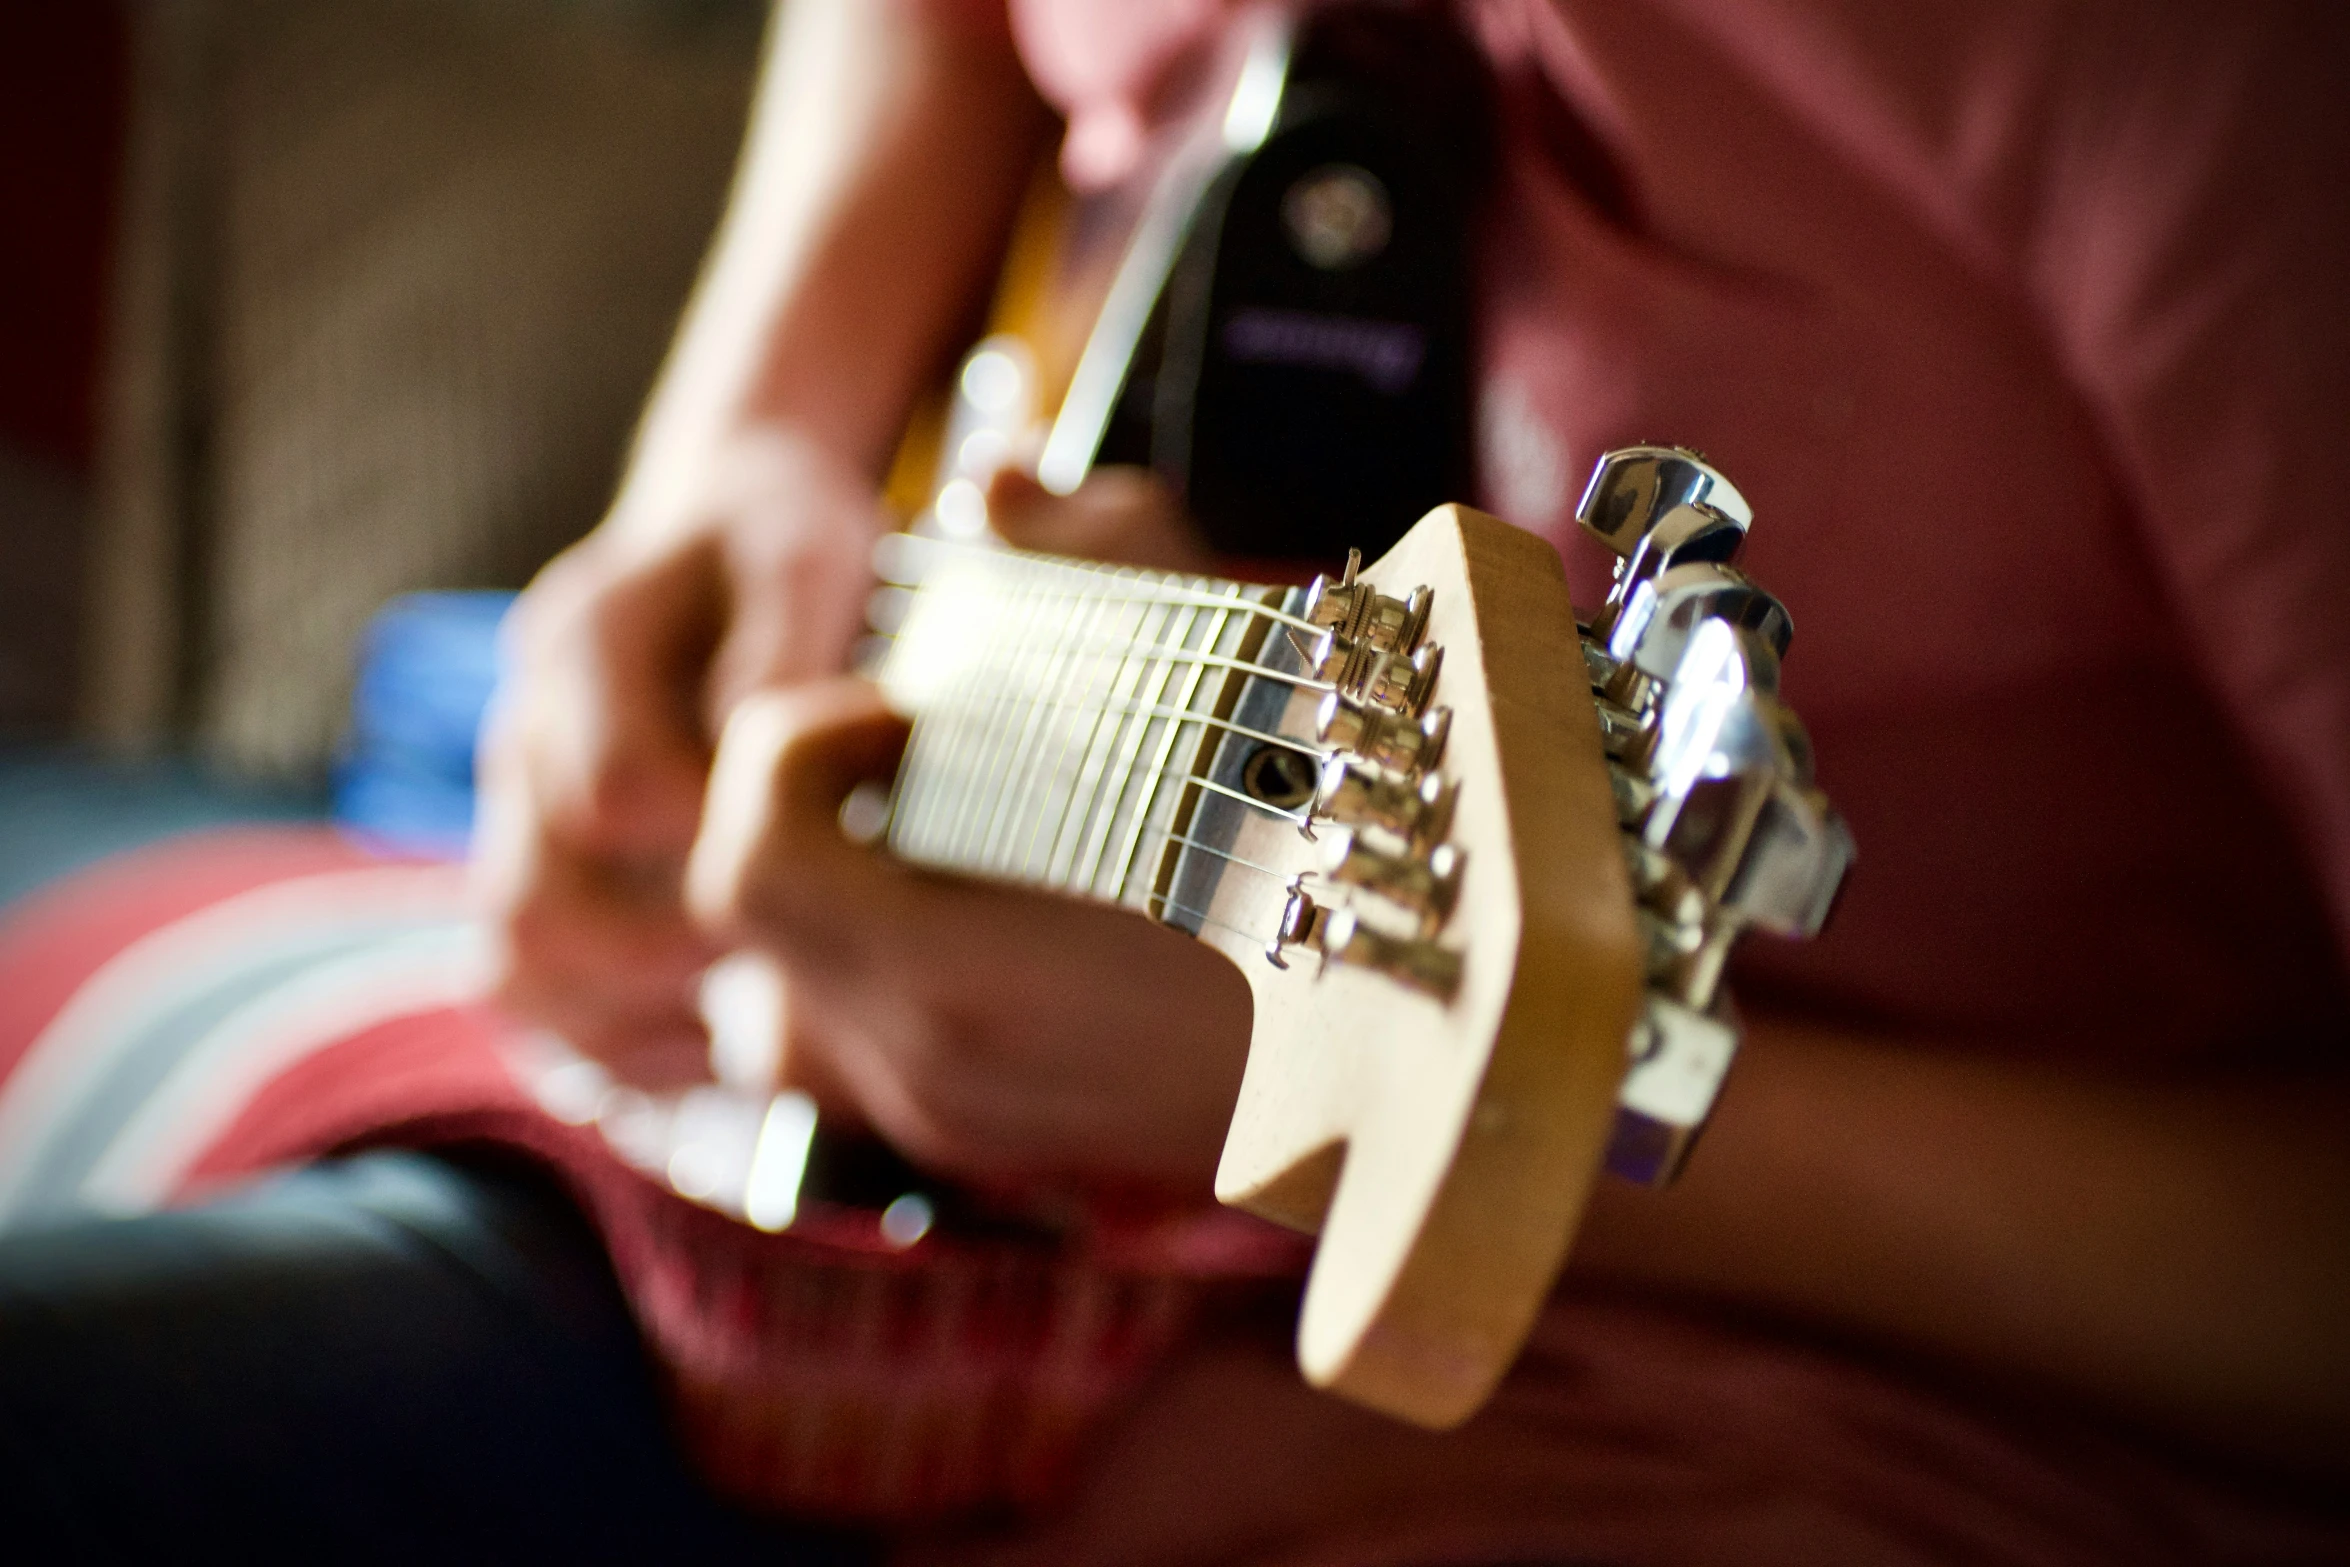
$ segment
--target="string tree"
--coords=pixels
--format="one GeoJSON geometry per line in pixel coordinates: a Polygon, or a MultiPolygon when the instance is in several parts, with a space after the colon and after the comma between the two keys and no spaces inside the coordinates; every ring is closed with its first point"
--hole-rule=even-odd
{"type": "Polygon", "coordinates": [[[1275,968],[1288,968],[1286,949],[1297,948],[1320,952],[1322,928],[1327,913],[1304,887],[1305,876],[1301,875],[1290,882],[1284,907],[1278,919],[1273,939],[1267,944],[1265,956],[1275,968]]]}

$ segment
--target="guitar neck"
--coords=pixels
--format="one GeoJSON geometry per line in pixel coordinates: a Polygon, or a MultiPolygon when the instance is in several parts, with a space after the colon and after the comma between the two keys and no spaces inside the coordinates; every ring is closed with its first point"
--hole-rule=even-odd
{"type": "MultiPolygon", "coordinates": [[[[1208,776],[1220,739],[1235,732],[1234,713],[1253,679],[1319,691],[1285,654],[1283,629],[1314,629],[1285,606],[1292,589],[1095,565],[900,535],[889,547],[877,622],[890,639],[877,673],[894,704],[915,721],[894,794],[888,844],[904,860],[954,872],[1025,884],[1128,907],[1195,930],[1197,911],[1174,906],[1171,874],[1202,797],[1236,792],[1208,776]]],[[[1307,776],[1318,752],[1294,739],[1295,775],[1307,776]]]]}

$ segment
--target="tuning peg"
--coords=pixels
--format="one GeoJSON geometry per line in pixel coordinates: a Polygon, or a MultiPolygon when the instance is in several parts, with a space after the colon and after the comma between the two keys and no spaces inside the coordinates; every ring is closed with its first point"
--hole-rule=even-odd
{"type": "Polygon", "coordinates": [[[1323,910],[1314,927],[1323,955],[1331,962],[1381,972],[1403,985],[1448,1002],[1457,991],[1462,972],[1460,954],[1426,941],[1391,936],[1365,925],[1350,909],[1323,910]]]}
{"type": "Polygon", "coordinates": [[[1635,545],[1631,554],[1617,563],[1615,579],[1607,601],[1592,623],[1594,636],[1608,641],[1630,598],[1642,586],[1674,568],[1699,563],[1728,564],[1744,541],[1748,525],[1699,502],[1677,505],[1658,519],[1635,545]]]}
{"type": "Polygon", "coordinates": [[[1605,1162],[1610,1173],[1644,1184],[1664,1185],[1678,1172],[1710,1113],[1736,1052],[1739,1037],[1735,1025],[1723,1018],[1652,994],[1629,1039],[1631,1065],[1618,1091],[1617,1108],[1605,1162]]]}
{"type": "Polygon", "coordinates": [[[1361,676],[1351,694],[1368,705],[1409,718],[1416,718],[1425,708],[1434,691],[1441,668],[1444,649],[1431,643],[1406,656],[1397,652],[1381,653],[1361,676]]]}
{"type": "Polygon", "coordinates": [[[1392,854],[1373,848],[1353,832],[1341,830],[1326,843],[1324,869],[1332,881],[1364,888],[1410,911],[1419,917],[1423,935],[1433,934],[1449,916],[1458,900],[1464,863],[1460,851],[1450,844],[1437,844],[1425,854],[1392,854]]]}
{"type": "MultiPolygon", "coordinates": [[[[1627,668],[1654,681],[1672,678],[1697,627],[1707,620],[1720,620],[1752,633],[1769,658],[1749,660],[1750,683],[1766,691],[1777,688],[1777,662],[1784,657],[1792,637],[1792,619],[1777,599],[1732,568],[1708,562],[1675,566],[1631,592],[1612,628],[1607,652],[1616,663],[1616,685],[1627,668]]],[[[1620,702],[1625,696],[1611,689],[1620,702]]]]}
{"type": "Polygon", "coordinates": [[[1435,772],[1425,773],[1415,782],[1332,755],[1323,761],[1312,813],[1351,827],[1369,825],[1379,827],[1405,840],[1415,851],[1426,852],[1448,837],[1458,791],[1455,785],[1435,772]]]}
{"type": "Polygon", "coordinates": [[[1781,936],[1803,939],[1817,935],[1830,917],[1856,852],[1849,828],[1819,789],[1783,779],[1771,794],[1749,834],[1745,851],[1721,890],[1720,903],[1725,917],[1739,924],[1755,926],[1781,936]]]}
{"type": "Polygon", "coordinates": [[[1735,487],[1697,453],[1683,448],[1642,446],[1607,452],[1597,464],[1576,509],[1577,521],[1619,557],[1628,559],[1651,528],[1674,507],[1699,503],[1730,520],[1742,531],[1752,522],[1752,511],[1735,487]]]}
{"type": "Polygon", "coordinates": [[[1357,580],[1360,552],[1351,552],[1344,575],[1337,581],[1318,575],[1308,587],[1303,618],[1335,634],[1340,640],[1378,652],[1412,653],[1425,629],[1432,604],[1432,592],[1424,586],[1415,588],[1404,600],[1381,595],[1368,583],[1357,580]]]}
{"type": "Polygon", "coordinates": [[[1440,758],[1449,735],[1451,710],[1440,706],[1416,720],[1361,705],[1334,691],[1324,696],[1317,713],[1317,738],[1323,745],[1414,777],[1428,769],[1440,758]]]}

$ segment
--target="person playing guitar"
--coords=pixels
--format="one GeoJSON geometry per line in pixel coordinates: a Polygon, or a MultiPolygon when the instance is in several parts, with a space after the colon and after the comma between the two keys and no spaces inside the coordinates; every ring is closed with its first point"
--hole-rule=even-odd
{"type": "MultiPolygon", "coordinates": [[[[1825,941],[1741,956],[1747,1043],[1701,1151],[1670,1191],[1600,1186],[1525,1358],[1486,1414],[1448,1436],[1411,1430],[1305,1389],[1277,1347],[1233,1334],[1186,1349],[1104,1433],[1069,1495],[1021,1526],[899,1540],[906,1560],[1003,1562],[2325,1559],[2350,1539],[2336,1496],[2350,1457],[2350,764],[2350,458],[2333,430],[2350,398],[2345,119],[2329,108],[2350,35],[2321,7],[1926,7],[1481,0],[1452,8],[1491,69],[1500,154],[1475,230],[1479,500],[1567,548],[1577,470],[1607,449],[1660,438],[1704,448],[1766,513],[1750,555],[1804,621],[1796,690],[1828,781],[1870,858],[1825,941]]],[[[783,1079],[938,1173],[984,1186],[1208,1199],[1247,1059],[1249,991],[1217,955],[1116,909],[925,873],[842,838],[841,800],[894,765],[900,734],[874,687],[851,676],[892,453],[922,395],[966,339],[1042,153],[1083,193],[1136,176],[1259,6],[1086,1],[795,0],[781,11],[733,202],[608,517],[524,595],[513,680],[487,735],[475,886],[494,926],[498,996],[633,1084],[675,1087],[708,1072],[696,978],[729,951],[763,953],[783,977],[783,1079]],[[746,703],[763,714],[754,807],[705,811],[714,762],[746,703]]],[[[1153,566],[1212,568],[1175,495],[1142,470],[1105,469],[1063,495],[1010,466],[987,489],[988,524],[1017,547],[1153,566]]],[[[1597,603],[1596,558],[1567,551],[1578,604],[1597,603]]]]}

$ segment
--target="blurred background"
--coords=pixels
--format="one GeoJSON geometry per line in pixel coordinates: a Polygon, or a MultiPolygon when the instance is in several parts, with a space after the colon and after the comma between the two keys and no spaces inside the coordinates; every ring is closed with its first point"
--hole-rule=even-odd
{"type": "MultiPolygon", "coordinates": [[[[0,15],[0,674],[0,899],[102,849],[200,820],[322,811],[336,774],[381,784],[383,725],[352,727],[355,659],[371,617],[402,593],[513,588],[596,519],[720,208],[747,108],[766,0],[19,0],[0,15]]],[[[375,704],[399,706],[403,669],[476,648],[497,600],[410,599],[369,637],[375,704]]]]}

